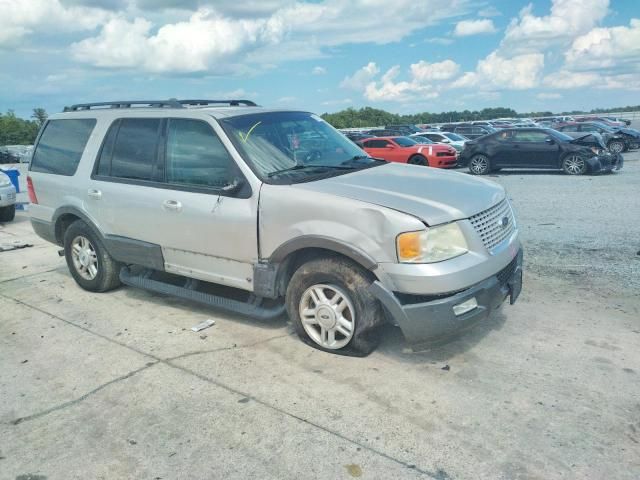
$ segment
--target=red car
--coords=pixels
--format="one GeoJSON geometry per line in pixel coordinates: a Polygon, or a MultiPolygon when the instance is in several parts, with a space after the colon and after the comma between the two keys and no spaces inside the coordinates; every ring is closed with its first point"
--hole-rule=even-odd
{"type": "Polygon", "coordinates": [[[457,160],[456,150],[448,145],[438,144],[420,144],[408,137],[399,136],[397,137],[374,137],[358,142],[362,147],[370,156],[393,162],[406,163],[417,165],[422,165],[440,168],[451,168],[456,166],[457,160]]]}

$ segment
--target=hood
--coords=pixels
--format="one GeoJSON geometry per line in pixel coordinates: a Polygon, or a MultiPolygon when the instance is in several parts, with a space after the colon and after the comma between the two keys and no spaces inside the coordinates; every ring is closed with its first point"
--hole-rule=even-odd
{"type": "Polygon", "coordinates": [[[312,182],[293,185],[302,190],[330,194],[378,205],[406,213],[421,219],[428,225],[436,225],[470,217],[496,204],[506,197],[504,189],[496,183],[466,174],[421,166],[390,163],[389,164],[312,182]]]}
{"type": "Polygon", "coordinates": [[[606,149],[606,146],[602,140],[602,136],[597,133],[580,133],[579,136],[574,137],[569,143],[571,143],[583,146],[587,146],[589,147],[595,145],[599,146],[601,148],[606,149]]]}
{"type": "Polygon", "coordinates": [[[640,138],[640,132],[634,129],[626,128],[617,128],[616,131],[618,133],[622,133],[636,138],[640,138]]]}

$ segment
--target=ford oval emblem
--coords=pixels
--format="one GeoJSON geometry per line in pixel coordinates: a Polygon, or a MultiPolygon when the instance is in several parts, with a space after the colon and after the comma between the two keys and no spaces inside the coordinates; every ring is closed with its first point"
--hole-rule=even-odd
{"type": "Polygon", "coordinates": [[[506,216],[502,218],[500,223],[503,229],[507,227],[509,224],[509,218],[506,216]]]}

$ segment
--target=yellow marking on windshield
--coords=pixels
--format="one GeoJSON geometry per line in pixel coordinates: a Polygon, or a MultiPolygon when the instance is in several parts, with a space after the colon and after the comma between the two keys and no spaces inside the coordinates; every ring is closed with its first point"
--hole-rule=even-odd
{"type": "Polygon", "coordinates": [[[239,135],[243,142],[246,143],[251,133],[261,122],[262,121],[259,121],[253,125],[248,131],[246,135],[243,135],[242,132],[239,132],[239,135]]]}

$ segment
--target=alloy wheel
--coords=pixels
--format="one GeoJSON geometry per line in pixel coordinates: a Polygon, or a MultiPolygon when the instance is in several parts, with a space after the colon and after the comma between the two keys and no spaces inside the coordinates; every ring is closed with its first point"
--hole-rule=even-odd
{"type": "Polygon", "coordinates": [[[355,309],[347,294],[336,285],[317,284],[308,288],[303,294],[300,301],[299,310],[300,317],[304,330],[313,341],[324,348],[335,350],[342,348],[347,345],[353,336],[355,327],[355,309]]]}
{"type": "Polygon", "coordinates": [[[620,142],[612,142],[610,145],[609,150],[613,153],[621,153],[624,149],[624,144],[620,142]]]}
{"type": "Polygon", "coordinates": [[[577,175],[583,173],[585,168],[585,163],[584,159],[577,155],[570,155],[565,161],[565,171],[572,175],[577,175]]]}
{"type": "Polygon", "coordinates": [[[84,278],[88,280],[94,280],[98,273],[98,261],[95,248],[87,238],[83,236],[76,236],[71,243],[71,253],[74,267],[78,273],[84,278]]]}
{"type": "Polygon", "coordinates": [[[487,157],[483,155],[476,155],[471,159],[470,166],[472,173],[477,174],[482,174],[488,171],[489,166],[487,157]]]}

